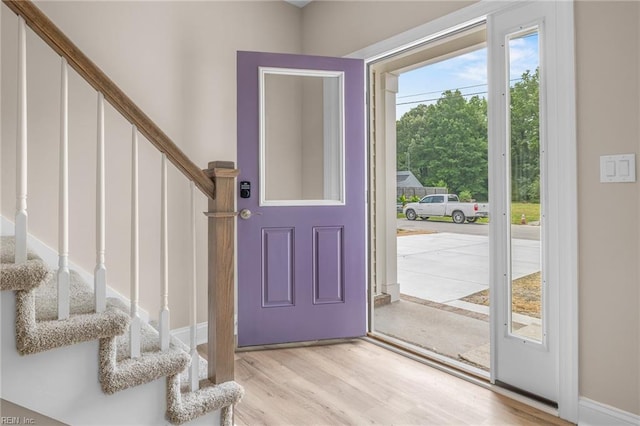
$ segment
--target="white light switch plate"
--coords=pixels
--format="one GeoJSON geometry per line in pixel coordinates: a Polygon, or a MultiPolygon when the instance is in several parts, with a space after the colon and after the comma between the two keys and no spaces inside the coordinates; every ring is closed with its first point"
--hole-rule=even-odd
{"type": "Polygon", "coordinates": [[[635,154],[624,154],[622,155],[616,155],[600,156],[600,182],[603,183],[626,182],[636,182],[635,161],[635,154]]]}

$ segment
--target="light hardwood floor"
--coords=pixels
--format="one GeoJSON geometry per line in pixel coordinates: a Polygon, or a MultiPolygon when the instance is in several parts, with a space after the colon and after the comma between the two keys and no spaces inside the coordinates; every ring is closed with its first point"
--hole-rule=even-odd
{"type": "Polygon", "coordinates": [[[566,425],[571,424],[518,402],[365,341],[357,340],[349,343],[324,346],[236,353],[236,381],[246,388],[246,395],[236,410],[235,421],[237,425],[363,425],[367,424],[396,425],[539,425],[543,424],[566,425]]]}

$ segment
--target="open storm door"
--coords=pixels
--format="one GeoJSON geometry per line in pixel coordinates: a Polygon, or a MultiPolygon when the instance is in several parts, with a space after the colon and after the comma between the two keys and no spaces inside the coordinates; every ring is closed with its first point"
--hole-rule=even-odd
{"type": "Polygon", "coordinates": [[[557,2],[523,2],[517,6],[489,16],[490,96],[489,107],[492,184],[492,243],[491,302],[493,331],[492,380],[520,389],[554,403],[559,401],[560,390],[559,371],[559,338],[560,288],[569,284],[562,279],[564,247],[568,247],[566,232],[573,218],[563,209],[568,179],[563,162],[569,141],[562,137],[562,121],[561,96],[566,79],[559,64],[565,53],[558,49],[559,27],[556,15],[557,2]],[[520,240],[511,234],[511,216],[519,214],[518,203],[522,198],[525,174],[534,178],[537,185],[528,192],[535,201],[529,206],[537,206],[536,216],[540,218],[534,240],[520,240]],[[518,125],[521,118],[518,114],[526,108],[528,118],[539,121],[538,130],[522,138],[518,125]],[[518,66],[517,58],[527,54],[536,66],[525,73],[518,66]],[[523,312],[521,301],[515,296],[526,289],[530,310],[523,312]],[[525,97],[520,90],[534,78],[540,82],[525,97]],[[523,150],[522,140],[526,140],[527,151],[523,150]],[[526,107],[521,106],[522,98],[527,101],[526,107]]]}
{"type": "Polygon", "coordinates": [[[363,336],[366,328],[366,252],[364,104],[364,66],[361,60],[252,52],[237,52],[238,150],[238,212],[238,347],[363,336]]]}

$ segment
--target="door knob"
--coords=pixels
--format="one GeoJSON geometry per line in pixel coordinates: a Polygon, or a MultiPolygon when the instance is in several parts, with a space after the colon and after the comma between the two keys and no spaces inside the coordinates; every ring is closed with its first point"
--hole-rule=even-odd
{"type": "MultiPolygon", "coordinates": [[[[242,209],[239,214],[240,218],[246,220],[250,218],[251,218],[254,213],[251,210],[247,209],[242,209]]],[[[255,214],[259,214],[261,213],[257,213],[255,214]]]]}

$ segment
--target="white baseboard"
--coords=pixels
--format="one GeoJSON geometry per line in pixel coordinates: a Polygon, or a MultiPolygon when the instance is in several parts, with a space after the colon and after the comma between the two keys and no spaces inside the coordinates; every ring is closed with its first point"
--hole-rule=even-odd
{"type": "MultiPolygon", "coordinates": [[[[190,346],[190,326],[178,328],[171,330],[171,335],[177,338],[185,344],[185,345],[190,346]]],[[[203,323],[198,323],[196,329],[197,333],[197,345],[205,344],[208,340],[208,322],[201,322],[203,323]]]]}
{"type": "MultiPolygon", "coordinates": [[[[53,269],[57,269],[58,265],[58,252],[43,242],[32,235],[28,233],[27,242],[29,249],[35,253],[47,264],[53,269]]],[[[14,223],[5,217],[0,215],[0,235],[5,236],[13,236],[15,232],[14,223]]],[[[75,262],[69,261],[69,268],[77,272],[86,282],[90,284],[94,282],[94,275],[78,266],[75,262]]],[[[130,299],[107,285],[106,293],[107,297],[118,298],[128,305],[130,304],[130,299]]],[[[142,321],[149,323],[150,318],[149,312],[139,307],[139,315],[142,321]]]]}
{"type": "Polygon", "coordinates": [[[640,416],[624,411],[608,405],[597,402],[587,398],[581,397],[579,403],[579,425],[592,426],[636,426],[640,425],[640,416]]]}

